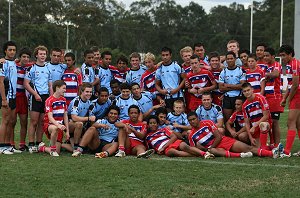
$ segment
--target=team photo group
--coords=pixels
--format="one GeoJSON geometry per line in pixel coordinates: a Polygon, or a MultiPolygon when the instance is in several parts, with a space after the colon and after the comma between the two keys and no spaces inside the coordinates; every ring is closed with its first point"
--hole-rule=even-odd
{"type": "Polygon", "coordinates": [[[295,52],[291,45],[283,45],[278,49],[274,49],[263,43],[257,44],[252,53],[246,49],[240,49],[238,41],[231,40],[223,44],[227,51],[225,55],[206,51],[203,43],[195,43],[192,47],[188,46],[176,51],[164,46],[160,51],[159,58],[150,52],[143,54],[133,52],[128,57],[121,55],[115,58],[110,51],[102,51],[95,46],[83,51],[84,64],[77,66],[75,54],[58,48],[48,49],[40,44],[33,51],[26,47],[19,47],[14,41],[8,41],[2,45],[5,57],[0,59],[0,87],[1,105],[0,154],[13,154],[25,152],[36,153],[48,153],[52,156],[58,157],[63,152],[75,157],[85,154],[91,154],[98,158],[135,156],[139,158],[150,158],[154,153],[171,157],[198,157],[209,159],[217,157],[236,158],[254,157],[287,158],[294,156],[300,156],[300,152],[290,153],[297,133],[300,139],[300,61],[294,58],[295,52]],[[286,137],[280,137],[280,114],[288,110],[286,137]],[[172,54],[180,54],[182,60],[172,60],[172,54]],[[286,138],[285,146],[279,141],[286,138]],[[45,138],[49,139],[49,143],[44,143],[45,138]],[[112,64],[112,58],[118,60],[112,64]]]}

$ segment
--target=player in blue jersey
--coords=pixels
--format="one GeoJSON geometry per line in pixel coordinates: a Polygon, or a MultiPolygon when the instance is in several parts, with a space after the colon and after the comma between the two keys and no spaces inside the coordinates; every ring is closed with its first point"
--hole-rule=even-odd
{"type": "Polygon", "coordinates": [[[121,85],[120,81],[116,80],[118,79],[113,79],[114,80],[111,80],[110,85],[111,91],[111,95],[110,93],[109,98],[112,102],[119,96],[120,96],[121,93],[120,88],[120,83],[121,85]]]}
{"type": "Polygon", "coordinates": [[[166,108],[165,107],[161,107],[159,108],[155,111],[155,115],[157,116],[159,120],[158,124],[158,128],[160,129],[168,127],[169,129],[172,128],[173,128],[173,127],[167,119],[167,116],[168,112],[166,108]]]}
{"type": "Polygon", "coordinates": [[[94,116],[92,111],[94,107],[92,101],[91,103],[90,99],[92,95],[92,84],[90,83],[83,83],[81,87],[80,88],[80,96],[77,97],[73,99],[68,107],[68,115],[71,120],[69,124],[70,138],[71,143],[74,144],[74,150],[78,147],[82,134],[87,130],[96,119],[96,117],[94,116]]]}
{"type": "Polygon", "coordinates": [[[126,76],[126,80],[130,85],[135,82],[140,84],[141,82],[141,78],[143,74],[146,70],[146,67],[143,65],[141,65],[141,57],[137,52],[133,52],[130,56],[130,61],[131,67],[129,71],[127,72],[126,76]]]}
{"type": "Polygon", "coordinates": [[[226,53],[226,59],[228,66],[227,68],[224,68],[219,77],[219,87],[220,91],[225,92],[223,100],[223,105],[224,121],[226,122],[232,114],[234,110],[235,106],[235,98],[241,95],[241,88],[242,84],[246,81],[245,74],[241,68],[236,65],[236,55],[234,52],[230,51],[226,53]]]}
{"type": "Polygon", "coordinates": [[[153,93],[145,91],[142,92],[139,84],[137,83],[133,83],[131,86],[132,97],[136,100],[140,108],[141,112],[143,115],[143,119],[146,120],[149,115],[153,114],[153,113],[156,109],[165,105],[164,101],[161,98],[160,100],[160,104],[153,106],[153,100],[156,99],[156,95],[153,93]]]}
{"type": "Polygon", "coordinates": [[[96,117],[96,120],[104,118],[106,112],[111,105],[112,104],[110,100],[108,99],[109,95],[109,92],[107,88],[103,87],[101,87],[98,94],[98,99],[92,100],[94,107],[92,111],[93,115],[97,116],[96,117]]]}
{"type": "Polygon", "coordinates": [[[112,56],[111,52],[107,51],[105,51],[101,53],[102,63],[99,68],[99,76],[98,74],[100,81],[100,87],[104,87],[108,89],[109,91],[109,93],[111,93],[110,82],[113,78],[113,75],[109,68],[111,61],[112,56]]]}
{"type": "Polygon", "coordinates": [[[38,152],[37,146],[42,142],[43,133],[42,128],[40,125],[43,126],[43,120],[45,109],[45,102],[48,97],[53,94],[52,87],[52,78],[51,73],[45,62],[47,57],[48,49],[44,46],[37,46],[34,51],[34,57],[36,58],[36,62],[30,69],[27,73],[24,80],[24,86],[27,91],[31,94],[30,99],[30,122],[28,131],[29,149],[30,153],[38,152]]]}
{"type": "Polygon", "coordinates": [[[222,109],[220,106],[212,103],[212,97],[211,93],[207,92],[204,92],[202,96],[202,105],[199,106],[195,111],[198,116],[199,120],[210,120],[214,122],[218,128],[219,132],[223,134],[225,133],[224,123],[222,109]]]}
{"type": "Polygon", "coordinates": [[[125,129],[125,124],[118,122],[118,118],[120,111],[119,107],[112,105],[108,110],[107,118],[97,120],[93,125],[93,126],[88,129],[82,138],[79,146],[72,155],[73,157],[77,157],[81,155],[83,151],[85,151],[88,147],[92,154],[93,152],[96,158],[104,158],[113,155],[117,151],[118,145],[117,141],[118,133],[125,129]]]}
{"type": "Polygon", "coordinates": [[[184,71],[176,62],[172,62],[171,57],[172,59],[172,51],[171,49],[167,47],[163,47],[161,51],[162,59],[163,61],[161,65],[156,71],[156,79],[155,84],[157,91],[161,94],[165,96],[165,100],[166,106],[170,111],[172,109],[174,101],[178,100],[178,99],[183,101],[183,94],[181,89],[185,86],[186,75],[184,71]]]}
{"type": "MultiPolygon", "coordinates": [[[[113,103],[115,105],[119,107],[120,109],[120,113],[119,118],[121,121],[127,119],[129,119],[128,110],[128,108],[132,105],[138,105],[138,102],[131,97],[130,96],[131,92],[131,88],[129,84],[127,83],[122,83],[120,86],[121,91],[121,95],[118,97],[116,99],[113,103]]],[[[141,115],[140,113],[139,120],[142,121],[143,117],[142,113],[141,115]]]]}
{"type": "Polygon", "coordinates": [[[209,70],[210,70],[209,59],[207,55],[206,56],[205,51],[204,44],[202,43],[195,43],[193,47],[194,53],[195,54],[199,57],[199,59],[201,67],[202,68],[209,70]]]}
{"type": "Polygon", "coordinates": [[[0,86],[2,117],[1,121],[0,140],[0,153],[7,154],[13,154],[15,150],[16,152],[19,151],[10,146],[10,137],[14,131],[13,127],[13,123],[16,106],[16,97],[17,75],[17,69],[14,60],[17,48],[16,44],[12,41],[7,41],[3,46],[3,50],[5,54],[5,62],[0,64],[0,86]]]}
{"type": "Polygon", "coordinates": [[[51,59],[49,63],[47,63],[47,67],[48,67],[51,73],[52,81],[53,82],[55,82],[57,80],[61,80],[61,78],[63,74],[67,67],[67,65],[65,64],[60,63],[61,59],[63,55],[62,54],[62,50],[59,48],[52,48],[50,52],[50,57],[51,59]]]}

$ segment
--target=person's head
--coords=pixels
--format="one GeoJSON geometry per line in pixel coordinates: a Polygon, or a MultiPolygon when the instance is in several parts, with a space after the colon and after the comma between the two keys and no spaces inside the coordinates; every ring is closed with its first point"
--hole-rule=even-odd
{"type": "Polygon", "coordinates": [[[243,65],[247,65],[248,63],[248,56],[250,55],[250,51],[246,49],[244,49],[239,52],[239,57],[241,60],[243,64],[243,65]]]}
{"type": "Polygon", "coordinates": [[[236,111],[241,112],[242,110],[242,106],[245,100],[245,98],[241,96],[239,96],[238,98],[237,96],[235,103],[235,107],[236,111]]]}
{"type": "Polygon", "coordinates": [[[228,40],[227,47],[227,51],[233,51],[237,57],[239,50],[239,43],[235,40],[230,40],[229,42],[228,40]]]}
{"type": "Polygon", "coordinates": [[[295,54],[294,49],[292,46],[288,45],[282,45],[279,50],[279,55],[281,58],[283,64],[287,64],[288,62],[292,60],[295,54]]]}
{"type": "Polygon", "coordinates": [[[147,123],[149,131],[156,131],[158,128],[159,120],[157,116],[155,115],[150,115],[147,121],[147,123]]]}
{"type": "Polygon", "coordinates": [[[211,93],[207,92],[206,92],[202,94],[202,105],[203,105],[205,109],[210,109],[212,105],[212,98],[211,93]]]}
{"type": "Polygon", "coordinates": [[[261,60],[262,59],[264,58],[264,51],[267,46],[265,43],[258,43],[256,46],[256,53],[257,59],[261,60]]]}
{"type": "Polygon", "coordinates": [[[148,70],[151,70],[155,68],[155,55],[149,52],[145,55],[144,60],[146,67],[147,65],[148,70]]]}
{"type": "Polygon", "coordinates": [[[190,63],[190,58],[193,54],[193,49],[189,46],[187,46],[185,47],[180,50],[180,53],[181,57],[184,62],[184,64],[189,65],[190,63]]]}
{"type": "Polygon", "coordinates": [[[197,128],[199,127],[199,122],[200,124],[197,114],[193,111],[192,111],[188,113],[187,118],[189,122],[192,127],[197,128]]]}
{"type": "Polygon", "coordinates": [[[108,101],[109,93],[108,89],[105,87],[100,87],[99,91],[98,92],[98,101],[101,105],[102,104],[108,101]]]}
{"type": "Polygon", "coordinates": [[[236,55],[233,51],[228,51],[226,54],[226,58],[225,56],[227,64],[229,68],[233,68],[235,67],[236,55]]]}
{"type": "Polygon", "coordinates": [[[264,62],[265,62],[269,64],[273,63],[274,61],[275,63],[275,50],[273,48],[267,47],[264,51],[264,62]]]}
{"type": "Polygon", "coordinates": [[[201,60],[203,60],[205,55],[205,53],[204,44],[202,43],[195,43],[194,46],[194,54],[198,55],[201,60]]]}
{"type": "Polygon", "coordinates": [[[33,53],[35,58],[37,59],[37,62],[41,64],[42,62],[42,64],[46,61],[48,50],[45,46],[39,45],[41,46],[39,46],[34,49],[34,53],[33,53]]]}
{"type": "Polygon", "coordinates": [[[54,64],[57,64],[61,61],[62,51],[60,48],[52,48],[50,52],[50,60],[51,58],[50,62],[54,64]]]}
{"type": "Polygon", "coordinates": [[[119,85],[120,87],[120,82],[116,79],[114,79],[110,81],[110,87],[112,91],[112,94],[116,96],[120,94],[120,90],[119,85]]]}
{"type": "Polygon", "coordinates": [[[107,117],[109,122],[111,123],[115,123],[118,119],[120,113],[120,109],[119,107],[115,105],[112,105],[108,108],[107,113],[107,117]]]}
{"type": "Polygon", "coordinates": [[[94,54],[92,50],[88,49],[84,51],[84,57],[85,63],[91,66],[93,64],[94,60],[94,54]]]}
{"type": "Polygon", "coordinates": [[[92,95],[92,91],[93,87],[91,83],[85,82],[80,86],[80,96],[83,101],[89,100],[90,99],[92,95]]]}
{"type": "Polygon", "coordinates": [[[127,68],[128,64],[128,60],[126,56],[122,55],[117,59],[117,68],[121,71],[125,71],[127,68]]]}
{"type": "Polygon", "coordinates": [[[134,95],[132,96],[139,97],[141,96],[141,92],[140,85],[138,83],[135,82],[131,84],[131,93],[134,95]]]}
{"type": "Polygon", "coordinates": [[[250,69],[255,69],[257,65],[257,60],[256,62],[257,59],[256,54],[253,53],[249,55],[247,61],[248,59],[248,65],[250,69]]]}
{"type": "Polygon", "coordinates": [[[3,49],[5,56],[5,58],[10,59],[12,59],[10,60],[14,59],[15,56],[17,51],[17,46],[15,42],[13,41],[8,41],[3,44],[3,49]]]}
{"type": "Polygon", "coordinates": [[[64,94],[66,91],[66,83],[62,80],[56,80],[52,85],[53,91],[54,93],[58,93],[59,96],[64,96],[64,94]]]}
{"type": "Polygon", "coordinates": [[[175,115],[179,115],[183,113],[185,109],[184,106],[184,102],[180,100],[176,100],[173,104],[173,108],[175,115]]]}
{"type": "Polygon", "coordinates": [[[140,67],[141,59],[141,57],[139,53],[135,52],[134,52],[129,56],[130,62],[130,64],[132,69],[136,69],[140,67]]]}
{"type": "Polygon", "coordinates": [[[190,62],[191,70],[195,73],[199,72],[200,70],[200,64],[198,55],[195,54],[190,57],[190,62]]]}
{"type": "Polygon", "coordinates": [[[71,52],[67,52],[69,53],[65,54],[65,61],[67,65],[68,68],[70,68],[74,66],[75,64],[75,54],[71,52]]]}
{"type": "Polygon", "coordinates": [[[161,55],[163,63],[164,64],[170,64],[171,62],[172,54],[172,50],[168,47],[163,47],[161,50],[161,55]]]}
{"type": "Polygon", "coordinates": [[[136,122],[138,121],[139,113],[140,115],[140,110],[138,106],[136,105],[131,105],[128,109],[128,113],[129,117],[132,122],[136,122]]]}
{"type": "Polygon", "coordinates": [[[166,108],[162,107],[161,107],[157,109],[155,113],[155,114],[158,118],[159,122],[158,121],[159,125],[161,125],[165,124],[166,120],[167,114],[168,113],[166,108]]]}
{"type": "Polygon", "coordinates": [[[20,64],[24,66],[25,65],[29,63],[30,59],[32,54],[29,48],[26,47],[22,48],[19,52],[19,54],[20,64]]]}
{"type": "Polygon", "coordinates": [[[246,82],[242,84],[242,90],[243,94],[247,99],[252,97],[254,93],[253,90],[253,89],[250,83],[248,82],[246,82]]]}
{"type": "Polygon", "coordinates": [[[219,69],[220,67],[220,58],[218,53],[216,52],[211,52],[209,55],[209,61],[211,68],[215,70],[215,69],[219,69]]]}
{"type": "Polygon", "coordinates": [[[129,84],[127,83],[122,83],[120,86],[121,94],[121,98],[126,99],[128,99],[130,96],[131,92],[131,88],[129,84]]]}
{"type": "Polygon", "coordinates": [[[109,51],[105,51],[101,53],[102,64],[104,67],[108,67],[111,63],[112,59],[112,53],[109,51]]]}
{"type": "Polygon", "coordinates": [[[94,56],[94,63],[97,64],[98,64],[98,63],[100,59],[100,51],[98,47],[96,46],[92,46],[94,47],[91,47],[92,52],[93,50],[94,56]]]}

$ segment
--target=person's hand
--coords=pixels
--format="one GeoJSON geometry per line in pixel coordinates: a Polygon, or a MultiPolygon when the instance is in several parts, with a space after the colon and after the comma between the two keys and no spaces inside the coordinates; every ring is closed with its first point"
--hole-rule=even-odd
{"type": "Polygon", "coordinates": [[[250,139],[251,143],[252,146],[256,146],[256,140],[253,138],[250,139]]]}
{"type": "Polygon", "coordinates": [[[179,126],[179,124],[175,122],[174,124],[173,122],[173,127],[178,128],[179,126]]]}
{"type": "Polygon", "coordinates": [[[96,117],[94,116],[89,116],[89,121],[95,122],[96,121],[96,117]]]}
{"type": "Polygon", "coordinates": [[[64,125],[60,124],[57,126],[60,130],[64,131],[65,129],[66,131],[66,127],[64,125]]]}
{"type": "Polygon", "coordinates": [[[5,98],[3,101],[2,99],[2,107],[4,108],[8,108],[8,102],[5,98]]]}
{"type": "Polygon", "coordinates": [[[108,125],[104,124],[100,127],[106,130],[107,130],[111,127],[108,125]]]}
{"type": "Polygon", "coordinates": [[[286,105],[286,99],[282,99],[281,103],[280,101],[280,106],[285,107],[286,105]]]}
{"type": "Polygon", "coordinates": [[[39,102],[42,102],[42,98],[37,94],[35,96],[35,100],[39,102]]]}

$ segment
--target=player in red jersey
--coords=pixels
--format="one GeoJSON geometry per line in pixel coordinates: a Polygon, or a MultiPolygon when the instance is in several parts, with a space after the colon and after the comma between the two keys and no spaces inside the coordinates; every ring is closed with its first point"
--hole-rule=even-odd
{"type": "Polygon", "coordinates": [[[262,95],[264,95],[265,85],[265,75],[263,71],[257,66],[256,55],[254,54],[250,54],[248,57],[248,63],[249,69],[246,70],[246,81],[249,82],[254,90],[254,93],[259,93],[262,95]]]}
{"type": "Polygon", "coordinates": [[[222,93],[219,89],[218,81],[219,83],[219,77],[222,70],[221,64],[220,62],[220,58],[217,52],[211,52],[209,56],[209,63],[211,67],[211,73],[213,74],[215,81],[216,79],[217,85],[216,89],[212,90],[213,103],[218,105],[221,106],[222,106],[223,91],[222,93]]]}
{"type": "Polygon", "coordinates": [[[266,149],[267,148],[267,144],[268,134],[271,128],[272,122],[270,113],[269,109],[269,105],[266,100],[265,97],[259,94],[255,94],[253,88],[252,88],[250,83],[247,82],[242,85],[242,89],[243,93],[246,98],[246,100],[242,106],[245,123],[246,129],[252,146],[259,147],[266,149]]]}
{"type": "Polygon", "coordinates": [[[157,68],[155,64],[155,55],[149,52],[145,55],[144,60],[145,64],[147,68],[147,70],[142,74],[140,86],[143,92],[144,91],[149,91],[149,92],[157,94],[158,92],[156,91],[155,84],[155,73],[157,68]]]}
{"type": "Polygon", "coordinates": [[[147,127],[144,123],[139,121],[138,119],[140,112],[140,111],[139,107],[135,105],[131,105],[128,110],[129,118],[128,120],[122,120],[121,122],[125,124],[125,130],[119,132],[118,136],[119,152],[115,155],[119,155],[121,157],[125,157],[125,152],[127,156],[128,155],[130,154],[138,156],[136,157],[138,158],[148,158],[154,153],[153,149],[146,150],[146,148],[144,144],[144,139],[146,135],[147,131],[147,127]]]}
{"type": "Polygon", "coordinates": [[[277,158],[279,154],[278,149],[279,148],[275,148],[271,151],[266,150],[248,145],[244,143],[229,137],[222,136],[218,130],[216,125],[212,121],[208,120],[199,121],[196,113],[191,111],[188,115],[188,120],[191,126],[193,127],[189,135],[189,141],[191,147],[196,147],[202,150],[207,151],[217,156],[221,156],[229,158],[235,158],[240,157],[244,158],[247,157],[251,157],[255,154],[261,157],[270,157],[277,158]]]}
{"type": "Polygon", "coordinates": [[[275,50],[272,48],[266,48],[264,51],[264,60],[267,65],[267,69],[265,75],[266,84],[265,89],[265,96],[268,102],[270,107],[270,111],[272,119],[272,135],[270,138],[272,144],[272,138],[274,141],[274,145],[276,146],[279,144],[280,140],[280,127],[279,125],[280,113],[283,113],[284,109],[280,104],[282,100],[282,96],[280,88],[281,84],[281,78],[280,80],[281,70],[281,66],[279,62],[275,61],[275,50]]]}
{"type": "Polygon", "coordinates": [[[209,92],[215,89],[217,85],[216,81],[215,81],[214,77],[210,71],[203,69],[200,68],[200,66],[199,59],[197,55],[192,55],[194,56],[191,56],[190,60],[192,71],[188,73],[186,81],[187,81],[186,85],[188,85],[188,91],[191,95],[191,100],[189,104],[188,103],[188,108],[192,111],[194,111],[198,106],[202,104],[202,100],[201,99],[202,93],[207,92],[209,92]]]}
{"type": "MultiPolygon", "coordinates": [[[[291,46],[287,45],[282,45],[279,50],[279,54],[282,60],[283,64],[292,66],[291,67],[291,69],[293,73],[292,80],[292,85],[290,91],[287,90],[285,95],[288,95],[287,99],[289,102],[289,108],[288,119],[287,124],[288,128],[286,140],[286,145],[283,152],[280,156],[283,157],[290,157],[291,155],[291,151],[295,137],[297,132],[300,139],[300,88],[299,83],[300,77],[299,79],[300,69],[300,61],[294,58],[295,53],[293,48],[291,46]]],[[[300,152],[296,152],[294,156],[300,156],[300,152]]],[[[282,105],[285,106],[285,100],[283,100],[282,105]]]]}
{"type": "Polygon", "coordinates": [[[40,143],[38,148],[40,152],[45,152],[50,153],[51,156],[58,157],[59,155],[63,137],[63,131],[67,132],[66,133],[66,138],[69,139],[69,132],[68,121],[67,110],[66,99],[63,97],[66,90],[66,83],[62,80],[58,80],[53,83],[53,89],[54,93],[46,100],[45,105],[44,127],[43,128],[45,133],[47,137],[50,141],[50,147],[46,147],[44,143],[40,143]]]}
{"type": "Polygon", "coordinates": [[[256,46],[256,52],[257,60],[257,64],[261,69],[262,70],[264,71],[262,72],[266,72],[267,68],[267,65],[264,60],[264,51],[267,46],[265,45],[267,44],[262,43],[258,43],[256,46]]]}
{"type": "Polygon", "coordinates": [[[111,71],[115,79],[116,79],[121,83],[127,82],[126,81],[126,72],[129,71],[128,64],[128,60],[125,56],[121,55],[117,60],[117,65],[116,67],[111,65],[110,64],[109,68],[111,71]]]}

